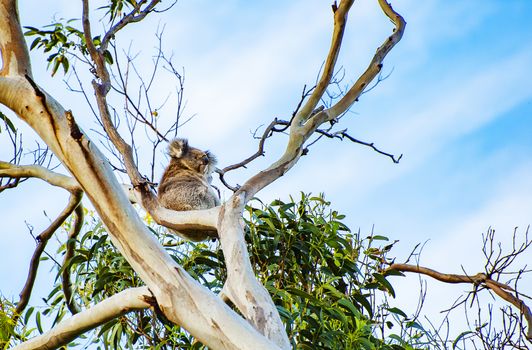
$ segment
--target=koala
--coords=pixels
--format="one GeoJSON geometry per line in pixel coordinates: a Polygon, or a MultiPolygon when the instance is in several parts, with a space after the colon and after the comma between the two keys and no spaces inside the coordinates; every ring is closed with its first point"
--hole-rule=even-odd
{"type": "MultiPolygon", "coordinates": [[[[211,186],[212,174],[215,170],[216,160],[215,156],[208,151],[202,151],[196,148],[190,147],[186,139],[177,138],[171,141],[168,147],[168,153],[171,159],[169,164],[165,170],[158,187],[158,198],[161,205],[169,209],[180,211],[207,209],[220,205],[220,201],[218,196],[211,186]]],[[[216,236],[216,232],[210,231],[190,230],[179,232],[173,231],[177,234],[189,240],[200,241],[205,239],[210,236],[216,236]]]]}

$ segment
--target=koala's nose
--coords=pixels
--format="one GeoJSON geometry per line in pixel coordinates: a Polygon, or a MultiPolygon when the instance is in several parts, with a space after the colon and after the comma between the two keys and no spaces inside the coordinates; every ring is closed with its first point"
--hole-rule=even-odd
{"type": "Polygon", "coordinates": [[[204,165],[207,165],[209,163],[209,159],[207,155],[205,155],[204,157],[203,155],[202,161],[204,165]]]}

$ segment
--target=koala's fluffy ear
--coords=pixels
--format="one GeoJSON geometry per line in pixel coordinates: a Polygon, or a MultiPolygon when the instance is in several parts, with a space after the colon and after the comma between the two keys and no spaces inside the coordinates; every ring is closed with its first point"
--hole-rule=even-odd
{"type": "Polygon", "coordinates": [[[187,153],[188,149],[188,143],[187,139],[181,139],[177,138],[179,139],[175,139],[169,144],[168,149],[168,154],[172,157],[176,158],[180,158],[185,154],[187,153]]]}

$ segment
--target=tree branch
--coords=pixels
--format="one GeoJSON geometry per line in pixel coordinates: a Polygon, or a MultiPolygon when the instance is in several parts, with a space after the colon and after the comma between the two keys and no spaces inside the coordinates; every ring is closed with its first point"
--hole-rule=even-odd
{"type": "Polygon", "coordinates": [[[334,26],[330,49],[323,69],[323,72],[313,92],[307,101],[299,111],[294,118],[293,123],[297,128],[303,125],[311,115],[314,110],[321,99],[326,90],[329,85],[334,72],[335,65],[339,54],[347,20],[347,16],[350,9],[354,2],[354,0],[342,0],[339,6],[336,6],[336,0],[333,7],[334,21],[334,26]]]}
{"type": "Polygon", "coordinates": [[[154,305],[155,301],[150,290],[146,287],[139,287],[126,290],[116,294],[109,298],[75,315],[68,319],[62,321],[49,331],[41,335],[31,339],[13,348],[13,350],[46,349],[54,349],[66,345],[80,335],[130,311],[146,309],[154,305]]]}
{"type": "Polygon", "coordinates": [[[54,172],[44,167],[37,165],[16,165],[6,162],[0,161],[0,177],[21,178],[38,178],[54,186],[63,188],[72,193],[73,192],[81,191],[81,188],[74,178],[54,172]]]}
{"type": "MultiPolygon", "coordinates": [[[[114,244],[150,289],[156,299],[162,313],[172,322],[180,325],[211,349],[251,349],[255,350],[278,349],[279,347],[259,333],[247,322],[223,303],[218,297],[197,282],[178,265],[155,238],[129,202],[107,161],[94,142],[89,139],[77,125],[72,114],[67,112],[56,100],[42,89],[28,76],[23,77],[5,78],[0,77],[0,102],[12,110],[32,127],[74,177],[90,199],[102,221],[106,226],[114,244]]],[[[12,31],[0,29],[0,45],[3,57],[10,54],[9,48],[3,45],[7,42],[20,47],[27,45],[23,40],[14,40],[12,31]]],[[[7,11],[11,6],[0,6],[0,17],[14,26],[19,26],[17,13],[7,11]]],[[[0,4],[14,4],[16,0],[0,0],[0,4]]],[[[85,0],[85,20],[87,20],[88,6],[85,0]]],[[[99,108],[105,107],[100,99],[99,108]]],[[[143,190],[143,185],[135,188],[143,190]]]]}
{"type": "MultiPolygon", "coordinates": [[[[327,121],[328,113],[322,108],[316,108],[332,78],[345,27],[347,15],[353,1],[344,0],[337,6],[333,6],[334,18],[334,28],[331,46],[322,75],[316,87],[307,101],[294,117],[290,127],[290,135],[284,154],[268,168],[258,173],[245,182],[221,208],[219,228],[220,232],[220,240],[226,261],[228,272],[228,277],[225,290],[227,295],[245,316],[260,332],[284,347],[290,346],[277,312],[270,296],[261,284],[257,282],[252,269],[244,240],[244,236],[240,221],[246,203],[259,191],[286,173],[298,160],[302,153],[304,143],[323,122],[327,121]]],[[[372,62],[384,59],[382,52],[387,52],[393,45],[378,50],[372,62]]],[[[399,26],[405,21],[396,23],[400,35],[392,36],[396,42],[400,40],[404,26],[399,26]]],[[[385,14],[390,15],[384,8],[385,14]]]]}
{"type": "Polygon", "coordinates": [[[130,12],[126,15],[121,18],[120,21],[113,26],[107,31],[102,40],[101,45],[101,49],[102,51],[106,50],[111,39],[115,36],[117,32],[124,28],[127,24],[138,22],[145,18],[149,13],[153,11],[155,7],[161,0],[153,0],[141,10],[142,5],[147,2],[145,0],[141,0],[136,4],[135,9],[130,12]]]}
{"type": "Polygon", "coordinates": [[[25,40],[23,35],[18,17],[18,7],[16,1],[2,1],[0,4],[2,13],[16,14],[16,16],[10,16],[9,20],[2,19],[0,22],[0,33],[4,33],[9,32],[11,36],[1,39],[0,52],[2,59],[2,68],[0,71],[0,76],[5,77],[21,77],[32,74],[29,53],[26,45],[18,45],[19,42],[23,42],[25,40]]]}
{"type": "Polygon", "coordinates": [[[72,213],[76,207],[80,204],[83,192],[78,191],[71,194],[69,201],[66,207],[52,223],[49,227],[36,237],[37,246],[31,259],[27,280],[20,294],[20,299],[16,307],[14,319],[16,321],[26,307],[29,301],[31,295],[40,261],[41,256],[49,240],[53,234],[64,222],[72,213]]]}
{"type": "Polygon", "coordinates": [[[319,108],[314,109],[324,92],[323,82],[330,82],[339,50],[345,24],[345,20],[353,1],[342,1],[339,6],[333,6],[335,23],[331,47],[322,75],[314,91],[305,104],[295,116],[290,128],[289,140],[284,154],[268,168],[249,179],[239,190],[245,194],[245,203],[249,200],[260,190],[286,173],[297,161],[302,153],[304,144],[320,125],[328,121],[332,121],[347,110],[355,101],[364,89],[378,74],[382,66],[382,62],[387,54],[402,37],[406,23],[402,17],[393,10],[386,0],[378,0],[383,11],[392,21],[395,25],[394,32],[378,49],[372,59],[368,68],[340,101],[328,109],[319,108]]]}
{"type": "MultiPolygon", "coordinates": [[[[185,233],[188,231],[200,230],[211,231],[213,232],[212,237],[216,237],[217,225],[220,207],[216,207],[202,210],[176,211],[158,205],[157,207],[153,206],[150,211],[143,207],[152,217],[157,224],[185,233]]],[[[139,190],[135,190],[132,186],[126,185],[122,185],[131,203],[143,205],[142,200],[142,195],[139,190]]]]}
{"type": "Polygon", "coordinates": [[[507,285],[491,279],[490,277],[483,273],[478,273],[475,275],[462,275],[441,273],[432,269],[416,265],[397,263],[393,263],[385,270],[388,271],[393,270],[403,272],[412,272],[426,275],[445,283],[466,283],[473,284],[477,288],[481,285],[492,291],[504,300],[515,306],[525,318],[528,324],[527,340],[532,341],[532,313],[529,307],[521,300],[509,292],[514,291],[514,289],[507,285]]]}
{"type": "Polygon", "coordinates": [[[70,266],[68,266],[70,259],[74,256],[75,244],[76,239],[84,223],[84,209],[80,202],[74,212],[74,219],[71,224],[71,228],[68,236],[68,240],[66,244],[66,252],[64,257],[62,266],[63,270],[61,275],[62,279],[62,287],[66,302],[67,307],[73,315],[81,312],[81,308],[79,307],[74,299],[70,277],[70,266]]]}
{"type": "Polygon", "coordinates": [[[401,39],[406,25],[406,23],[402,17],[398,13],[394,11],[391,5],[385,0],[378,0],[380,7],[386,15],[395,24],[394,32],[378,49],[366,71],[362,74],[352,87],[348,91],[337,103],[327,110],[328,120],[333,120],[348,110],[370,83],[380,72],[382,68],[382,62],[386,56],[401,39]]]}
{"type": "MultiPolygon", "coordinates": [[[[135,189],[140,192],[142,205],[155,220],[160,220],[156,212],[155,212],[159,206],[158,199],[153,192],[148,181],[140,174],[134,159],[132,147],[123,139],[114,125],[111,119],[107,103],[106,97],[111,85],[109,73],[107,69],[103,53],[96,48],[92,40],[89,16],[89,11],[88,0],[83,0],[83,26],[85,38],[90,55],[92,59],[96,64],[96,72],[101,82],[92,81],[98,106],[103,126],[109,138],[122,157],[126,171],[135,189]]],[[[158,1],[151,1],[154,5],[158,1]]],[[[116,27],[115,32],[120,28],[116,27]]]]}

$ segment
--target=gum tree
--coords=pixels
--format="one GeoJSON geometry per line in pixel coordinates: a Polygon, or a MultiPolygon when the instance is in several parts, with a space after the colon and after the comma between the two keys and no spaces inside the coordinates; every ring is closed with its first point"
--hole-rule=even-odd
{"type": "MultiPolygon", "coordinates": [[[[26,34],[38,36],[31,45],[46,51],[59,47],[58,51],[48,58],[54,73],[62,67],[66,72],[69,68],[69,52],[75,52],[75,57],[86,64],[93,75],[92,88],[96,104],[93,113],[105,132],[112,155],[119,160],[119,167],[113,166],[110,159],[77,123],[87,115],[74,115],[66,102],[58,101],[33,78],[28,50],[19,19],[16,0],[0,0],[0,43],[2,67],[0,75],[0,101],[36,132],[69,175],[48,170],[39,154],[34,165],[17,165],[17,151],[12,162],[0,162],[0,176],[9,180],[0,187],[4,189],[15,187],[26,178],[38,178],[70,192],[69,202],[61,214],[37,238],[38,244],[30,268],[30,273],[15,315],[15,321],[27,304],[41,255],[49,239],[68,218],[72,217],[71,232],[62,273],[64,293],[72,316],[55,325],[48,332],[18,345],[20,349],[53,348],[67,344],[85,332],[133,310],[154,309],[161,318],[186,330],[202,343],[213,349],[290,349],[291,345],[277,308],[268,292],[255,276],[244,237],[243,213],[248,202],[260,191],[288,172],[315,141],[315,137],[337,137],[366,145],[398,162],[400,158],[381,151],[372,144],[356,140],[339,127],[342,117],[379,76],[386,56],[401,39],[406,23],[386,0],[377,0],[383,13],[394,25],[393,31],[370,58],[366,70],[331,103],[323,107],[321,102],[330,86],[336,84],[335,67],[354,0],[343,0],[332,4],[333,31],[330,48],[315,86],[304,92],[300,102],[290,120],[273,119],[259,138],[258,151],[242,162],[219,169],[220,179],[234,193],[220,206],[209,210],[180,212],[171,211],[160,206],[154,189],[152,161],[152,178],[139,171],[138,158],[133,142],[133,130],[129,135],[119,128],[118,117],[108,98],[113,91],[124,97],[127,112],[125,118],[143,125],[154,134],[154,151],[174,133],[179,125],[177,120],[166,132],[157,126],[156,109],[144,114],[128,89],[128,72],[112,71],[113,63],[119,69],[114,41],[122,30],[164,9],[158,0],[125,1],[111,0],[105,8],[107,29],[99,35],[94,34],[89,0],[81,0],[81,27],[57,24],[50,30],[44,31],[30,27],[26,34]],[[68,263],[73,257],[73,243],[83,223],[82,195],[87,197],[110,236],[113,243],[146,286],[128,288],[84,310],[72,302],[68,263]],[[202,229],[216,232],[223,252],[226,274],[222,290],[216,295],[189,275],[169,254],[152,233],[135,208],[134,203],[140,205],[158,225],[182,231],[202,229]],[[242,186],[230,186],[223,177],[227,172],[241,168],[264,154],[265,141],[280,132],[289,134],[284,153],[277,159],[271,159],[271,165],[247,179],[242,186]],[[129,184],[123,185],[117,179],[115,170],[121,170],[128,175],[129,184]],[[240,312],[235,312],[230,303],[240,312]]],[[[437,276],[428,270],[403,264],[392,264],[388,270],[414,272],[437,276]]],[[[461,277],[461,282],[480,284],[493,282],[489,276],[461,277]]],[[[530,312],[522,302],[519,307],[522,314],[529,317],[530,312]]],[[[14,123],[5,116],[1,117],[12,131],[14,123]]],[[[496,287],[510,295],[511,290],[492,283],[496,287]]],[[[167,61],[176,77],[182,77],[167,61]]],[[[149,83],[144,85],[145,93],[149,88],[149,83]]],[[[166,60],[161,53],[157,59],[166,60]]]]}

